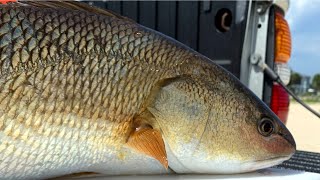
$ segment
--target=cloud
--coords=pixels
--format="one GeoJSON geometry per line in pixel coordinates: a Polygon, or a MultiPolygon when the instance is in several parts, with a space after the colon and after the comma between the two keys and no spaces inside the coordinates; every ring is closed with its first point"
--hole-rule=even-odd
{"type": "Polygon", "coordinates": [[[304,0],[292,0],[294,1],[290,1],[289,9],[286,16],[288,23],[292,26],[293,26],[294,20],[298,18],[297,17],[301,16],[302,12],[304,11],[304,7],[305,7],[308,1],[304,0]]]}
{"type": "Polygon", "coordinates": [[[290,0],[289,3],[290,3],[288,13],[287,11],[286,18],[289,24],[292,28],[296,28],[294,27],[297,26],[297,22],[301,21],[302,18],[310,17],[318,12],[320,8],[320,1],[318,0],[290,0]]]}

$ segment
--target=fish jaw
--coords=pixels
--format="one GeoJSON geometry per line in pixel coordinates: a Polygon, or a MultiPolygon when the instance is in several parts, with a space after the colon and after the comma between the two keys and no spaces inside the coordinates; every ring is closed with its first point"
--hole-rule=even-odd
{"type": "Polygon", "coordinates": [[[219,151],[219,148],[214,151],[209,151],[202,149],[203,145],[199,139],[193,139],[188,143],[184,142],[170,146],[170,140],[166,140],[166,149],[168,157],[169,167],[177,173],[190,174],[190,173],[203,174],[233,174],[250,172],[274,166],[279,164],[291,158],[296,150],[295,143],[290,139],[283,137],[283,135],[274,135],[269,142],[273,146],[269,146],[267,142],[261,146],[260,152],[264,151],[260,156],[253,156],[254,151],[248,152],[240,155],[239,152],[233,151],[219,151]]]}
{"type": "Polygon", "coordinates": [[[200,156],[199,153],[196,160],[192,157],[186,158],[181,159],[181,158],[175,155],[168,144],[166,144],[169,164],[170,169],[177,173],[188,174],[192,173],[201,174],[231,174],[251,172],[254,171],[270,167],[277,165],[291,158],[293,153],[286,156],[280,156],[272,158],[250,161],[243,161],[240,159],[234,159],[227,155],[220,155],[215,158],[209,159],[207,155],[202,152],[200,156]]]}
{"type": "MultiPolygon", "coordinates": [[[[257,170],[275,166],[292,157],[296,150],[296,146],[293,137],[285,127],[280,127],[281,129],[279,134],[275,134],[270,137],[264,137],[257,134],[251,137],[252,148],[248,145],[243,147],[230,150],[233,146],[222,148],[223,143],[216,141],[206,142],[202,140],[209,138],[202,137],[204,139],[194,138],[188,142],[179,140],[174,142],[172,142],[170,138],[165,138],[166,142],[166,148],[168,156],[169,166],[172,170],[178,173],[189,173],[212,174],[230,174],[250,172],[257,170]],[[212,144],[219,143],[215,146],[210,146],[210,149],[206,148],[206,144],[212,144]]],[[[237,141],[231,141],[229,140],[227,144],[232,144],[235,146],[240,146],[237,141]]],[[[244,136],[244,133],[241,133],[236,136],[239,137],[244,136]]],[[[222,136],[226,137],[227,134],[222,136]]]]}
{"type": "Polygon", "coordinates": [[[247,172],[253,171],[270,167],[280,164],[285,161],[290,159],[291,158],[293,154],[292,154],[288,156],[282,156],[269,159],[261,160],[250,162],[243,163],[243,166],[247,167],[248,171],[244,171],[247,172]]]}

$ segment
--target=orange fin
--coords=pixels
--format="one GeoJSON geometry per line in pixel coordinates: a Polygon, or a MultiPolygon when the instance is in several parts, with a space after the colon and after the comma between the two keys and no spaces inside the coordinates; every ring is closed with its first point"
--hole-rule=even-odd
{"type": "Polygon", "coordinates": [[[145,127],[140,127],[135,130],[129,137],[128,142],[127,140],[127,145],[137,151],[147,155],[156,159],[167,169],[168,169],[168,165],[167,156],[164,143],[160,131],[153,129],[152,128],[148,126],[143,126],[145,127]]]}
{"type": "Polygon", "coordinates": [[[6,4],[10,2],[17,2],[17,0],[0,0],[0,4],[6,4]]]}

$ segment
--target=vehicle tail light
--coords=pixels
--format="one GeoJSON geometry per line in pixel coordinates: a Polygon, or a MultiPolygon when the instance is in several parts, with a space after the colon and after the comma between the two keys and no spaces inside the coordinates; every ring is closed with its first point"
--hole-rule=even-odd
{"type": "Polygon", "coordinates": [[[284,84],[287,85],[289,84],[291,73],[291,71],[287,63],[282,63],[276,62],[274,68],[275,72],[277,73],[284,84]]]}
{"type": "Polygon", "coordinates": [[[275,83],[273,86],[272,91],[271,107],[272,111],[276,114],[283,123],[286,124],[288,115],[289,107],[289,96],[288,94],[283,87],[278,84],[275,83]]]}
{"type": "MultiPolygon", "coordinates": [[[[289,26],[287,22],[284,17],[283,13],[276,11],[275,14],[275,58],[274,60],[275,64],[274,68],[276,72],[280,77],[281,80],[287,85],[290,80],[290,70],[287,63],[289,61],[291,54],[291,36],[289,26]]],[[[271,107],[273,111],[280,119],[284,124],[287,122],[288,113],[289,109],[289,96],[287,92],[278,84],[274,82],[272,90],[271,107]]]]}
{"type": "Polygon", "coordinates": [[[275,15],[275,29],[276,33],[275,42],[276,47],[275,48],[275,61],[278,62],[287,63],[290,58],[291,54],[291,36],[289,26],[287,22],[284,18],[284,17],[280,12],[276,12],[275,15]]]}

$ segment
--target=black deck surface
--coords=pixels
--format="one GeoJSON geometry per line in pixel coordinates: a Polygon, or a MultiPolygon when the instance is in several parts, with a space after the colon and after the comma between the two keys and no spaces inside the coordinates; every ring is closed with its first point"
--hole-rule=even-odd
{"type": "Polygon", "coordinates": [[[303,151],[297,151],[290,160],[286,161],[279,165],[275,167],[280,168],[281,168],[297,170],[310,172],[319,173],[320,175],[320,153],[309,152],[303,151]]]}

